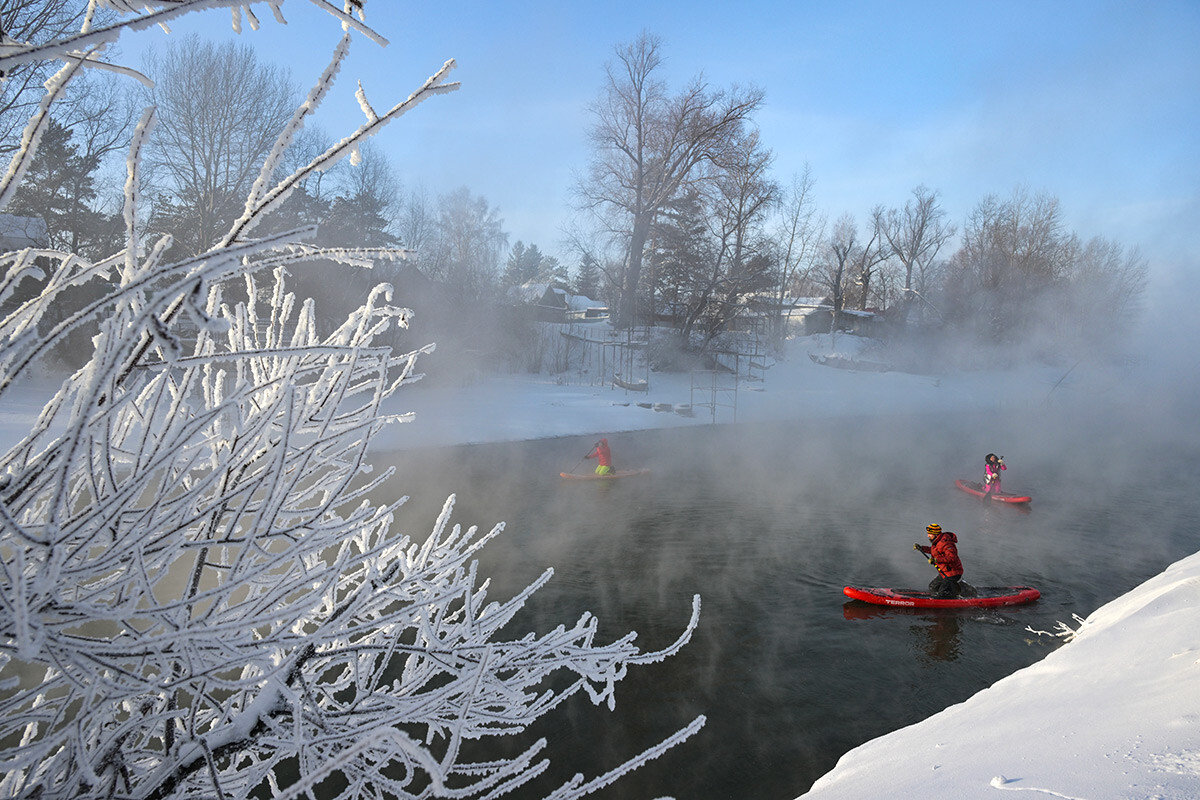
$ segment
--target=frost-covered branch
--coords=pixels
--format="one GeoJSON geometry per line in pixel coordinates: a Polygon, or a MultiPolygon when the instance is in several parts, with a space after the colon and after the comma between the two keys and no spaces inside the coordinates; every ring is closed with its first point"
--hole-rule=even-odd
{"type": "Polygon", "coordinates": [[[1069,642],[1078,636],[1086,622],[1085,619],[1073,613],[1072,617],[1077,626],[1073,628],[1068,624],[1061,621],[1056,622],[1055,631],[1043,631],[1034,629],[1028,626],[1025,628],[1029,632],[1041,636],[1049,636],[1058,638],[1065,642],[1069,642]]]}
{"type": "MultiPolygon", "coordinates": [[[[192,258],[169,260],[170,237],[145,242],[138,227],[140,156],[154,128],[153,109],[142,114],[127,159],[124,250],[97,261],[47,248],[0,254],[0,398],[22,391],[55,346],[82,329],[94,330],[91,358],[61,385],[29,432],[0,459],[0,791],[4,797],[240,798],[255,795],[352,798],[497,797],[518,791],[546,769],[540,741],[509,757],[473,762],[462,755],[466,741],[518,733],[576,693],[612,707],[626,669],[666,658],[688,642],[699,618],[698,596],[676,642],[644,653],[632,633],[610,643],[597,642],[598,621],[589,614],[544,633],[514,631],[526,601],[553,576],[550,569],[514,597],[492,598],[478,568],[478,551],[502,535],[503,523],[484,532],[453,522],[453,495],[427,533],[398,530],[391,469],[373,471],[368,448],[383,425],[411,420],[382,413],[387,397],[420,377],[415,365],[432,345],[397,355],[382,337],[412,319],[383,282],[331,333],[318,334],[315,303],[288,290],[288,269],[315,259],[364,267],[409,255],[397,249],[327,249],[306,243],[310,228],[254,238],[254,228],[309,172],[326,168],[428,96],[449,91],[450,60],[418,90],[381,116],[358,94],[367,122],[307,166],[271,185],[278,159],[306,118],[331,88],[352,33],[382,41],[353,15],[361,4],[310,1],[349,29],[320,79],[279,137],[237,219],[219,245],[192,258]],[[102,290],[60,315],[73,290],[86,285],[102,290]]],[[[259,25],[250,3],[225,0],[94,0],[129,16],[120,23],[35,48],[18,44],[0,49],[0,65],[34,58],[63,60],[7,174],[13,186],[36,149],[39,126],[66,83],[120,34],[197,10],[232,9],[234,27],[259,25]]],[[[660,744],[591,780],[572,779],[552,797],[581,798],[689,737],[705,723],[702,716],[660,744]]],[[[284,0],[268,0],[278,20],[284,0]]]]}

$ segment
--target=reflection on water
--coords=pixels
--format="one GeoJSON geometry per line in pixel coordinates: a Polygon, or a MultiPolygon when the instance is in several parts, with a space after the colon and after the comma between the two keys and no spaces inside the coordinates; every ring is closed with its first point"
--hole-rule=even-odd
{"type": "MultiPolygon", "coordinates": [[[[1094,609],[1200,547],[1200,512],[1195,494],[1181,491],[1174,476],[1185,473],[1190,445],[1116,441],[1117,424],[1082,430],[1055,420],[990,420],[987,432],[971,419],[898,418],[803,425],[704,427],[608,436],[619,464],[653,470],[641,478],[608,482],[569,482],[559,479],[594,436],[400,454],[395,486],[413,498],[398,523],[415,536],[428,529],[447,493],[458,493],[455,521],[487,527],[503,519],[507,531],[481,554],[481,575],[492,575],[492,597],[511,595],[550,566],[556,575],[513,623],[512,636],[571,623],[584,610],[597,614],[603,641],[637,630],[639,647],[651,651],[674,640],[686,622],[693,593],[702,595],[701,627],[681,655],[634,671],[618,687],[615,713],[578,697],[535,725],[530,735],[550,737],[551,770],[536,787],[543,792],[579,772],[594,778],[704,713],[709,722],[697,736],[595,797],[796,798],[849,748],[954,704],[1047,654],[1059,640],[1030,634],[1094,609]],[[957,533],[968,580],[979,585],[1030,584],[1044,593],[1037,604],[994,610],[896,610],[844,602],[843,584],[924,586],[933,574],[911,547],[934,520],[957,533]],[[982,454],[1000,447],[1008,455],[1005,488],[1034,495],[1031,512],[982,503],[953,488],[954,477],[972,477],[982,454]],[[1093,446],[1104,448],[1103,471],[1079,472],[1093,446]]],[[[516,743],[486,743],[497,754],[516,743]]]]}
{"type": "Polygon", "coordinates": [[[846,620],[877,620],[902,615],[907,619],[912,637],[913,651],[923,658],[941,661],[952,661],[958,659],[963,616],[963,610],[933,610],[919,611],[907,609],[894,609],[858,601],[849,601],[843,605],[843,615],[846,620]]]}

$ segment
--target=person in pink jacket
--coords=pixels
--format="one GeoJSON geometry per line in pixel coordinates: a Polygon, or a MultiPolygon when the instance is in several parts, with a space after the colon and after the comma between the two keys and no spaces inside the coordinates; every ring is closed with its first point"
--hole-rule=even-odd
{"type": "Polygon", "coordinates": [[[983,499],[986,503],[994,495],[998,495],[1001,491],[1001,479],[1000,472],[1006,470],[1003,457],[990,452],[985,458],[985,471],[983,483],[983,499]]]}

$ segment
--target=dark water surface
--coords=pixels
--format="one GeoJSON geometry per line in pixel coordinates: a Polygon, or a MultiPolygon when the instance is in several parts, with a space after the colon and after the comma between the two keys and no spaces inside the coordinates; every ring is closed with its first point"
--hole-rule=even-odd
{"type": "Polygon", "coordinates": [[[1194,433],[1157,435],[1137,417],[1094,420],[1045,411],[1010,417],[909,417],[825,420],[794,424],[712,426],[610,435],[618,467],[650,466],[648,476],[609,483],[563,481],[558,472],[590,469],[577,463],[594,436],[395,454],[397,491],[413,496],[397,523],[413,536],[428,532],[447,494],[458,494],[454,521],[486,530],[503,520],[507,529],[482,554],[480,574],[493,577],[492,599],[507,598],[551,566],[557,574],[514,621],[512,636],[572,624],[584,610],[597,614],[604,643],[635,629],[644,652],[673,643],[688,619],[692,594],[703,597],[699,629],[679,656],[634,670],[618,686],[615,712],[579,697],[537,723],[529,736],[550,738],[551,770],[523,796],[540,796],[577,773],[594,778],[704,714],[708,723],[694,738],[593,797],[606,798],[796,798],[852,747],[955,704],[1054,650],[1059,640],[1035,634],[1082,617],[1200,548],[1200,499],[1186,489],[1197,452],[1194,433]],[[931,521],[957,533],[967,580],[978,585],[1031,584],[1044,594],[1034,605],[995,610],[891,611],[849,601],[840,593],[844,584],[925,586],[933,570],[912,548],[931,521]],[[986,506],[953,488],[954,478],[981,479],[983,456],[991,450],[1007,457],[1006,490],[1033,495],[1032,510],[986,506]]]}

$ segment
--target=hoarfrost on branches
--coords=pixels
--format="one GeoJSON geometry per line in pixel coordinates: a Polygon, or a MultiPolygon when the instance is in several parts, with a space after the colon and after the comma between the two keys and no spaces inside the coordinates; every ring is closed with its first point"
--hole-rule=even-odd
{"type": "Polygon", "coordinates": [[[1044,631],[1035,629],[1026,625],[1026,630],[1031,633],[1041,636],[1050,636],[1060,638],[1064,643],[1073,641],[1085,627],[1086,620],[1078,615],[1073,613],[1072,617],[1077,626],[1073,628],[1067,623],[1060,621],[1056,623],[1054,631],[1044,631]]]}
{"type": "MultiPolygon", "coordinates": [[[[300,171],[271,183],[280,156],[333,83],[354,33],[385,44],[364,22],[362,4],[313,1],[346,29],[331,62],[289,123],[227,235],[207,253],[169,262],[169,237],[145,242],[139,231],[139,161],[155,117],[149,108],[135,130],[127,163],[124,250],[94,263],[71,253],[36,248],[0,255],[0,400],[31,378],[38,363],[73,331],[98,323],[91,359],[62,385],[23,440],[0,458],[0,795],[8,797],[245,797],[257,789],[282,797],[309,797],[316,790],[341,798],[502,797],[545,770],[541,741],[512,758],[471,764],[459,755],[464,741],[519,731],[576,692],[611,706],[628,666],[660,660],[686,644],[698,620],[699,598],[678,641],[658,652],[641,652],[630,634],[610,644],[596,644],[597,620],[589,615],[543,634],[504,639],[503,632],[551,570],[513,598],[491,600],[474,556],[501,531],[452,524],[453,495],[426,536],[395,531],[393,512],[407,500],[375,501],[392,470],[373,473],[366,454],[371,437],[389,420],[380,413],[383,400],[414,379],[416,362],[432,345],[399,356],[377,342],[381,333],[410,319],[383,283],[331,335],[318,336],[313,303],[287,291],[288,266],[319,259],[362,266],[407,256],[398,250],[332,250],[305,243],[309,229],[251,239],[255,225],[308,174],[355,152],[359,142],[431,95],[452,91],[450,60],[411,96],[379,115],[358,89],[364,124],[300,171]],[[69,288],[106,277],[105,293],[51,326],[49,312],[69,288]],[[18,284],[38,281],[41,295],[21,301],[18,284]],[[573,674],[563,689],[548,689],[550,675],[573,674]]],[[[0,199],[9,197],[36,149],[51,107],[71,79],[122,34],[199,10],[230,9],[235,29],[260,25],[248,2],[92,0],[124,14],[119,23],[35,47],[5,41],[0,66],[33,59],[62,61],[0,186],[0,199]]],[[[704,724],[702,716],[658,746],[587,782],[579,775],[550,795],[556,798],[582,797],[690,736],[704,724]]],[[[281,22],[284,0],[267,3],[281,22]]]]}

